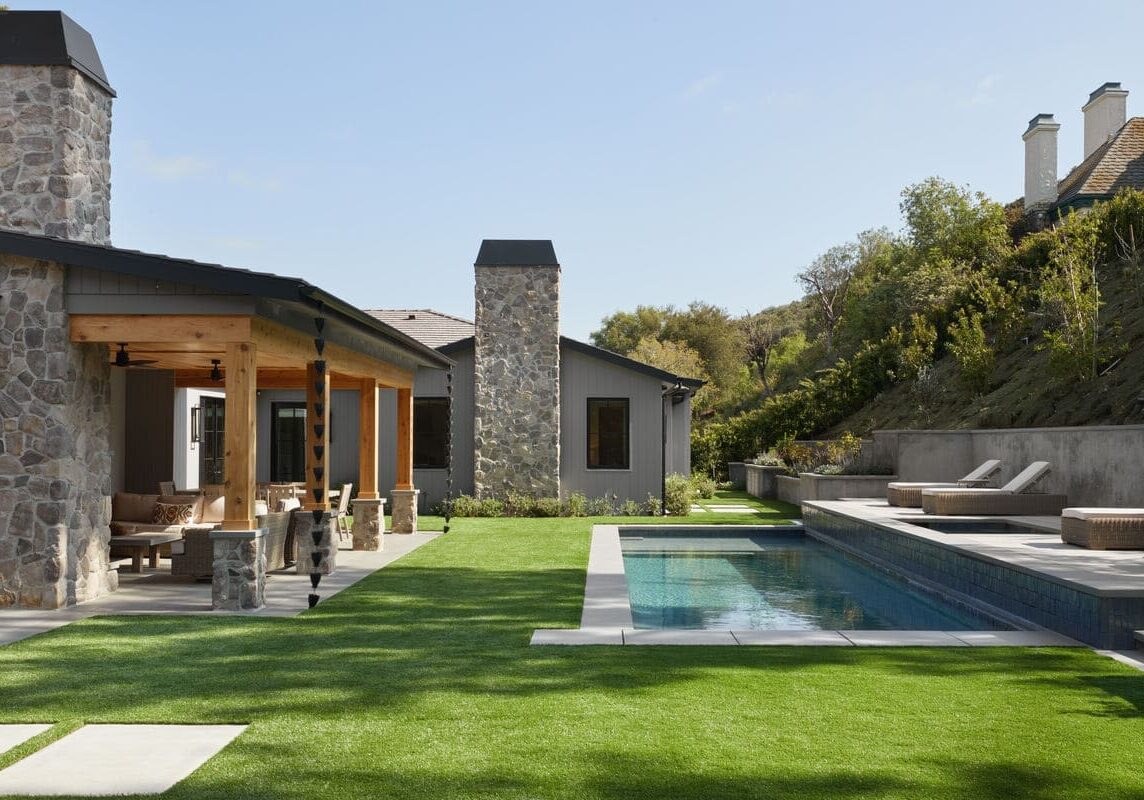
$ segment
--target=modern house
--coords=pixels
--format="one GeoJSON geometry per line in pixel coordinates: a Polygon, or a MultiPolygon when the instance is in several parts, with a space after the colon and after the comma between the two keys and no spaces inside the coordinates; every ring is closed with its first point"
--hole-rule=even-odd
{"type": "Polygon", "coordinates": [[[305,509],[313,513],[314,547],[337,548],[321,538],[333,483],[354,483],[354,547],[376,550],[381,501],[389,496],[393,530],[415,530],[418,504],[443,496],[451,439],[456,491],[553,495],[575,491],[640,498],[658,493],[665,471],[687,472],[690,381],[558,336],[559,268],[550,242],[486,242],[476,262],[477,319],[420,331],[407,318],[400,329],[302,280],[118,248],[110,245],[110,128],[113,92],[89,33],[61,12],[0,13],[0,486],[0,606],[58,607],[100,596],[118,585],[109,559],[113,492],[155,493],[159,482],[174,479],[181,489],[221,483],[224,509],[218,540],[247,560],[220,568],[216,546],[215,587],[259,563],[259,529],[255,512],[258,480],[303,481],[305,509]],[[424,479],[428,490],[422,499],[414,481],[424,479]]]}
{"type": "Polygon", "coordinates": [[[1058,180],[1058,152],[1057,141],[1060,125],[1051,114],[1039,114],[1032,118],[1022,137],[1025,143],[1025,179],[1024,210],[1035,228],[1044,227],[1071,211],[1082,211],[1098,201],[1110,199],[1123,188],[1144,189],[1144,117],[1127,118],[1127,93],[1118,82],[1107,82],[1092,92],[1083,107],[1084,143],[1083,159],[1062,179],[1058,180]]]}

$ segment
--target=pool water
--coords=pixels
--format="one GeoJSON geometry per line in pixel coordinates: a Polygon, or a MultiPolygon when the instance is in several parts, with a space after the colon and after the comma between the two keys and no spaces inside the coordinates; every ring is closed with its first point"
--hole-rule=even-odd
{"type": "Polygon", "coordinates": [[[920,591],[841,552],[800,533],[715,538],[645,535],[621,540],[634,625],[646,629],[889,630],[978,630],[998,628],[997,624],[920,591]]]}

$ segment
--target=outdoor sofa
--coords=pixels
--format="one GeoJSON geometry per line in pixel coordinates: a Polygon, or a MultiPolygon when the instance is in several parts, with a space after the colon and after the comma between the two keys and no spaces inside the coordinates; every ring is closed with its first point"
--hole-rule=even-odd
{"type": "MultiPolygon", "coordinates": [[[[221,497],[208,499],[201,495],[178,494],[174,495],[160,495],[118,492],[112,496],[112,516],[110,527],[112,536],[124,536],[154,534],[172,534],[182,537],[192,530],[208,531],[219,526],[222,520],[221,497]]],[[[112,545],[111,554],[114,558],[131,554],[126,550],[112,545]]],[[[162,547],[163,555],[170,555],[170,544],[162,547]]]]}
{"type": "MultiPolygon", "coordinates": [[[[172,545],[171,567],[172,575],[200,579],[212,579],[214,566],[214,549],[209,530],[195,529],[188,530],[183,540],[172,545]]],[[[265,512],[256,517],[256,526],[264,529],[263,546],[266,557],[266,569],[270,571],[285,568],[287,561],[287,540],[292,533],[293,511],[288,511],[265,512]]]]}
{"type": "Polygon", "coordinates": [[[953,483],[947,482],[892,482],[887,485],[887,501],[890,506],[918,508],[922,507],[922,490],[927,489],[964,487],[983,487],[1000,468],[1002,462],[998,459],[989,459],[962,478],[953,483]]]}
{"type": "Polygon", "coordinates": [[[1032,463],[1005,485],[997,489],[981,488],[953,488],[923,489],[922,494],[922,508],[925,513],[939,515],[1058,515],[1067,504],[1066,495],[1032,493],[1028,491],[1051,470],[1050,462],[1039,461],[1032,463]]]}
{"type": "Polygon", "coordinates": [[[1064,509],[1061,513],[1061,538],[1065,543],[1096,550],[1113,549],[1144,549],[1144,508],[1119,508],[1073,507],[1064,509]]]}

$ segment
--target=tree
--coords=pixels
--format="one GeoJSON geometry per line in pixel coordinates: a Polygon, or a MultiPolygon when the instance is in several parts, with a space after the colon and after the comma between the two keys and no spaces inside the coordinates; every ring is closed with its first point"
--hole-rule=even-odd
{"type": "Polygon", "coordinates": [[[859,247],[854,243],[845,243],[831,248],[817,258],[804,270],[797,275],[797,279],[815,306],[822,324],[827,355],[832,353],[834,332],[845,306],[847,290],[860,256],[859,247]]]}
{"type": "Polygon", "coordinates": [[[782,340],[796,333],[799,327],[799,319],[794,310],[797,304],[791,304],[787,306],[766,309],[743,320],[747,359],[756,368],[765,393],[771,392],[768,373],[771,357],[782,340]]]}
{"type": "Polygon", "coordinates": [[[634,312],[618,311],[602,320],[601,328],[590,335],[590,339],[595,346],[623,355],[630,355],[642,340],[648,337],[658,338],[663,330],[667,317],[675,311],[672,307],[657,307],[641,305],[636,308],[634,312]]]}
{"type": "Polygon", "coordinates": [[[744,346],[742,332],[739,326],[724,309],[708,303],[694,301],[684,311],[674,310],[667,315],[659,339],[684,344],[696,351],[702,359],[706,371],[716,386],[724,388],[737,381],[744,364],[744,346]]]}
{"type": "MultiPolygon", "coordinates": [[[[692,378],[709,382],[709,377],[699,353],[686,345],[670,341],[662,342],[652,337],[645,337],[629,355],[636,360],[659,368],[681,377],[692,378]]],[[[694,409],[698,410],[704,407],[709,400],[710,388],[706,384],[696,392],[692,404],[694,409]]]]}

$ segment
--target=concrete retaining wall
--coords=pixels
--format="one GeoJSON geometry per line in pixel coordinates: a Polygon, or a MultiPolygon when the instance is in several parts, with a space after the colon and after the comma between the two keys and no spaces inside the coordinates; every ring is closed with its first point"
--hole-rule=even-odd
{"type": "Polygon", "coordinates": [[[885,498],[887,483],[898,480],[897,476],[833,475],[821,475],[813,473],[799,473],[801,501],[832,500],[847,498],[885,498]]]}
{"type": "MultiPolygon", "coordinates": [[[[764,499],[773,499],[777,497],[776,479],[782,475],[783,468],[778,466],[763,466],[752,464],[742,464],[746,491],[753,496],[764,499]]],[[[734,463],[730,463],[729,467],[734,467],[734,463]]]]}
{"type": "Polygon", "coordinates": [[[737,488],[743,488],[747,486],[746,465],[744,462],[728,462],[728,480],[737,488]]]}
{"type": "Polygon", "coordinates": [[[1127,425],[954,431],[875,431],[873,450],[881,460],[894,467],[903,481],[954,481],[989,458],[1002,459],[1002,468],[997,480],[1004,484],[1032,461],[1042,460],[1052,462],[1053,470],[1035,488],[1039,492],[1067,494],[1071,506],[1144,506],[1144,425],[1127,425]]]}
{"type": "Polygon", "coordinates": [[[776,492],[775,497],[779,500],[796,505],[801,502],[801,482],[799,478],[785,475],[776,475],[775,480],[776,492]]]}

